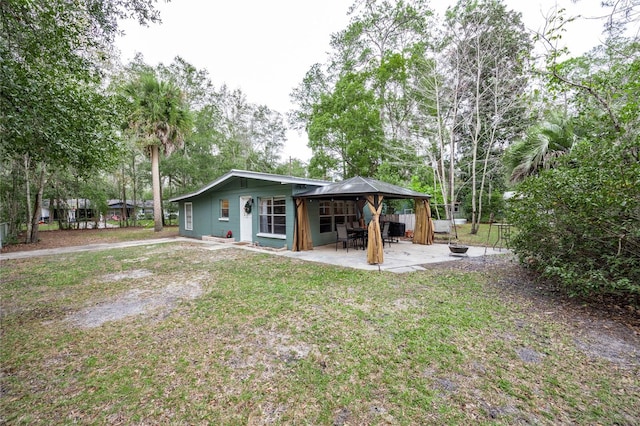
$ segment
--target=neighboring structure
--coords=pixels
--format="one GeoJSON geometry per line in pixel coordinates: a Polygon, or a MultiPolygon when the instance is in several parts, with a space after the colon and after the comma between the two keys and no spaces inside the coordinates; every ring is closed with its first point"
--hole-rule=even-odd
{"type": "Polygon", "coordinates": [[[135,205],[132,201],[128,200],[124,202],[119,199],[112,199],[107,201],[107,213],[106,217],[110,220],[120,220],[124,218],[122,217],[131,218],[134,213],[135,205]]]}
{"type": "Polygon", "coordinates": [[[45,199],[42,201],[42,205],[40,217],[40,221],[43,222],[57,221],[72,222],[92,219],[95,215],[95,212],[92,208],[90,200],[81,198],[80,199],[54,200],[45,199]]]}
{"type": "MultiPolygon", "coordinates": [[[[43,199],[40,217],[40,222],[49,222],[58,221],[69,222],[98,220],[103,221],[102,215],[94,209],[90,200],[82,198],[79,199],[55,200],[43,199]]],[[[132,218],[134,211],[138,219],[149,218],[153,218],[153,200],[135,202],[128,200],[124,203],[118,199],[107,200],[107,213],[106,218],[110,220],[120,220],[123,215],[123,207],[126,207],[126,218],[132,218]]],[[[168,217],[169,212],[165,211],[165,217],[168,217]]]]}
{"type": "MultiPolygon", "coordinates": [[[[133,218],[134,213],[137,219],[153,219],[153,202],[152,200],[133,202],[132,200],[128,200],[124,203],[119,199],[107,200],[107,218],[110,219],[120,220],[125,212],[123,211],[126,205],[126,218],[133,218]]],[[[166,211],[165,216],[168,214],[166,211]]]]}
{"type": "MultiPolygon", "coordinates": [[[[296,209],[294,199],[295,195],[332,183],[326,181],[239,170],[232,170],[213,182],[192,193],[172,198],[168,201],[179,203],[179,233],[183,236],[198,238],[205,236],[224,237],[230,236],[233,240],[258,244],[262,246],[292,249],[296,209]]],[[[320,222],[320,213],[323,217],[322,225],[314,229],[312,235],[314,243],[327,244],[335,241],[335,229],[329,222],[333,223],[336,214],[339,220],[345,220],[349,214],[343,206],[331,211],[320,211],[317,201],[309,210],[310,219],[316,223],[320,222]]],[[[352,212],[355,221],[355,206],[352,212]]]]}

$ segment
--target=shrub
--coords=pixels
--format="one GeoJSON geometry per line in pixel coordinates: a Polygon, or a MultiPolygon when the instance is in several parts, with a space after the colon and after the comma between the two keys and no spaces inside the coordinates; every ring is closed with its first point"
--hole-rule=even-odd
{"type": "Polygon", "coordinates": [[[546,275],[557,279],[573,294],[587,294],[604,293],[640,296],[640,190],[640,163],[638,159],[638,148],[631,143],[619,144],[603,141],[599,144],[579,144],[558,168],[544,171],[520,184],[516,195],[512,201],[509,220],[517,226],[519,232],[513,239],[513,247],[521,261],[546,275]]]}

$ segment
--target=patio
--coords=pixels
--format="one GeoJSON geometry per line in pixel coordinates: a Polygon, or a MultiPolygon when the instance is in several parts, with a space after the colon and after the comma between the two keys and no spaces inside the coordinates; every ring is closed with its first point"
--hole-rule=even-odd
{"type": "Polygon", "coordinates": [[[490,248],[470,246],[465,257],[451,255],[447,244],[437,243],[430,245],[414,244],[410,241],[399,240],[399,242],[384,246],[384,263],[371,265],[367,263],[367,254],[366,250],[350,249],[348,252],[339,245],[336,252],[336,245],[332,244],[316,247],[309,251],[286,251],[278,252],[279,255],[305,260],[365,270],[381,270],[398,273],[426,270],[420,265],[450,261],[454,261],[470,257],[481,257],[485,255],[493,255],[511,253],[507,249],[495,250],[490,248]]]}

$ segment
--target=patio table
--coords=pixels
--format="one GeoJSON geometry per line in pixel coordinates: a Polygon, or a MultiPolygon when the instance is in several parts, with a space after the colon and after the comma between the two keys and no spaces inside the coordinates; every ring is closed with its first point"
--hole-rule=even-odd
{"type": "Polygon", "coordinates": [[[356,239],[357,240],[361,241],[361,245],[363,250],[367,249],[366,248],[367,239],[368,237],[367,228],[364,228],[357,227],[353,228],[347,228],[347,232],[352,234],[355,235],[356,239]]]}

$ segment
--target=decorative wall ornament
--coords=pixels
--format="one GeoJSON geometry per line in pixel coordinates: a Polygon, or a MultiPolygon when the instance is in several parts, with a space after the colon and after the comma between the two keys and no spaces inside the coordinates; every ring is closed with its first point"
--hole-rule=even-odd
{"type": "Polygon", "coordinates": [[[252,210],[253,200],[254,199],[249,199],[245,204],[244,206],[244,210],[246,214],[250,214],[252,210]]]}

